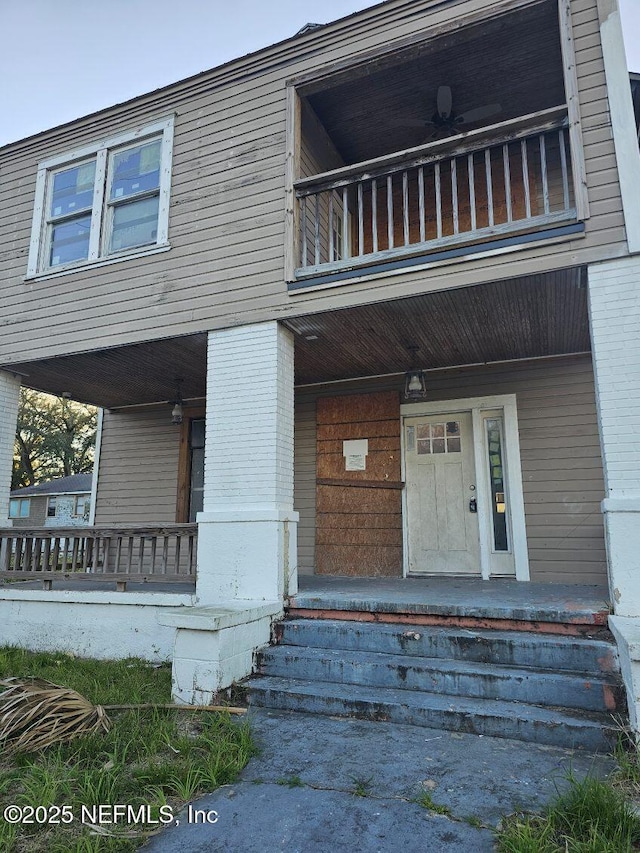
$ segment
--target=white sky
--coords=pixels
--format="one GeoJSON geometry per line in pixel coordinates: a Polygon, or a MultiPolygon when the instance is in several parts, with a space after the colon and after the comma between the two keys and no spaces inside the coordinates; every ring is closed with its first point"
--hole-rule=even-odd
{"type": "MultiPolygon", "coordinates": [[[[0,145],[13,141],[176,81],[295,34],[306,22],[325,23],[371,5],[373,0],[201,0],[0,0],[0,145]]],[[[620,0],[629,67],[640,72],[640,0],[620,0]]]]}

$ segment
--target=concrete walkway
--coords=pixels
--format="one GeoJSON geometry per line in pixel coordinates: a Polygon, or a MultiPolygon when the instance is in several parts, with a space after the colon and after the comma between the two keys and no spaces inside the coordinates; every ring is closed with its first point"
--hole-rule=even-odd
{"type": "Polygon", "coordinates": [[[237,784],[226,786],[194,803],[193,808],[216,811],[219,819],[213,825],[189,824],[187,809],[179,817],[179,822],[151,840],[143,849],[152,853],[214,853],[268,853],[281,850],[290,853],[338,853],[356,850],[360,853],[441,853],[483,853],[494,850],[493,829],[502,815],[521,809],[537,810],[563,786],[566,773],[605,775],[614,767],[608,758],[509,740],[399,725],[254,709],[249,718],[261,754],[250,761],[237,784]],[[446,813],[439,814],[425,807],[428,798],[446,813]]]}

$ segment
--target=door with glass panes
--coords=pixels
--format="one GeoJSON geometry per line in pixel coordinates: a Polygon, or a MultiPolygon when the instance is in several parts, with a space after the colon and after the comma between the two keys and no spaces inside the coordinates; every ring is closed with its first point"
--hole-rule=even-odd
{"type": "Polygon", "coordinates": [[[515,563],[507,470],[504,410],[483,410],[479,407],[466,412],[436,413],[404,417],[404,448],[406,491],[406,527],[408,574],[482,575],[486,577],[515,575],[515,563]]]}
{"type": "Polygon", "coordinates": [[[480,575],[479,534],[472,417],[470,412],[408,417],[404,420],[405,437],[405,458],[406,502],[408,517],[408,566],[410,574],[449,574],[480,575]]]}

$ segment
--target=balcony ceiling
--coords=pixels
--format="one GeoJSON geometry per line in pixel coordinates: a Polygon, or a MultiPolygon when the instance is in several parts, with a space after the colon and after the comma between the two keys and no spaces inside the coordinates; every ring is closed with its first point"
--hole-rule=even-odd
{"type": "MultiPolygon", "coordinates": [[[[404,299],[304,316],[284,321],[295,334],[296,384],[304,384],[404,372],[411,366],[410,346],[417,346],[420,366],[426,369],[590,351],[585,274],[580,268],[415,296],[404,299]]],[[[73,399],[111,408],[173,400],[179,378],[184,399],[205,397],[207,334],[199,334],[25,363],[3,366],[21,373],[26,386],[56,394],[69,393],[73,399]]]]}
{"type": "Polygon", "coordinates": [[[454,32],[370,62],[301,89],[347,165],[429,142],[431,129],[406,127],[408,121],[430,119],[434,113],[438,86],[447,85],[452,88],[454,113],[458,115],[474,108],[496,103],[501,105],[501,112],[483,121],[464,125],[463,131],[563,104],[565,99],[556,1],[550,0],[454,32]]]}

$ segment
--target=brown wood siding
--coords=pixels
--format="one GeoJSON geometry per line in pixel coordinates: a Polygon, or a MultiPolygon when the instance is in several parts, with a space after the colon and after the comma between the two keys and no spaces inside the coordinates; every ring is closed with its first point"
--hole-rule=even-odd
{"type": "Polygon", "coordinates": [[[317,462],[316,571],[320,574],[364,576],[402,576],[402,530],[401,493],[398,487],[401,475],[400,452],[400,420],[399,395],[396,390],[373,393],[319,398],[317,402],[317,462]],[[343,454],[343,441],[354,438],[369,439],[365,471],[347,471],[343,454]]]}
{"type": "Polygon", "coordinates": [[[100,454],[95,523],[114,527],[125,524],[156,525],[176,523],[180,429],[171,423],[169,407],[155,407],[139,411],[105,412],[103,423],[102,442],[100,454]]]}
{"type": "Polygon", "coordinates": [[[294,455],[295,462],[294,493],[294,508],[299,514],[297,535],[298,545],[298,571],[302,574],[313,574],[315,566],[315,528],[316,506],[316,411],[315,400],[296,401],[295,410],[294,455]]]}
{"type": "MultiPolygon", "coordinates": [[[[607,584],[603,525],[600,503],[605,495],[597,425],[593,373],[589,355],[473,368],[442,371],[427,374],[430,399],[439,400],[516,393],[517,402],[527,535],[532,581],[607,584]]],[[[322,396],[400,388],[400,377],[385,380],[371,380],[298,390],[299,405],[308,404],[322,396]]],[[[312,521],[308,518],[305,529],[308,536],[312,521]]],[[[363,549],[362,561],[365,565],[368,555],[363,549]]]]}
{"type": "Polygon", "coordinates": [[[364,53],[397,44],[413,34],[441,28],[474,11],[495,9],[494,0],[458,0],[446,4],[429,0],[391,0],[344,21],[109,110],[5,148],[0,153],[0,298],[3,308],[3,333],[0,339],[0,364],[190,333],[435,290],[461,286],[590,262],[625,253],[623,220],[605,88],[596,0],[572,0],[579,96],[591,211],[585,238],[479,259],[448,263],[429,270],[404,272],[393,277],[349,283],[346,287],[288,295],[284,280],[284,226],[285,82],[298,74],[323,71],[330,62],[355,60],[364,53]],[[171,251],[40,281],[23,281],[26,269],[37,163],[44,159],[172,114],[177,114],[169,231],[171,251]]]}

